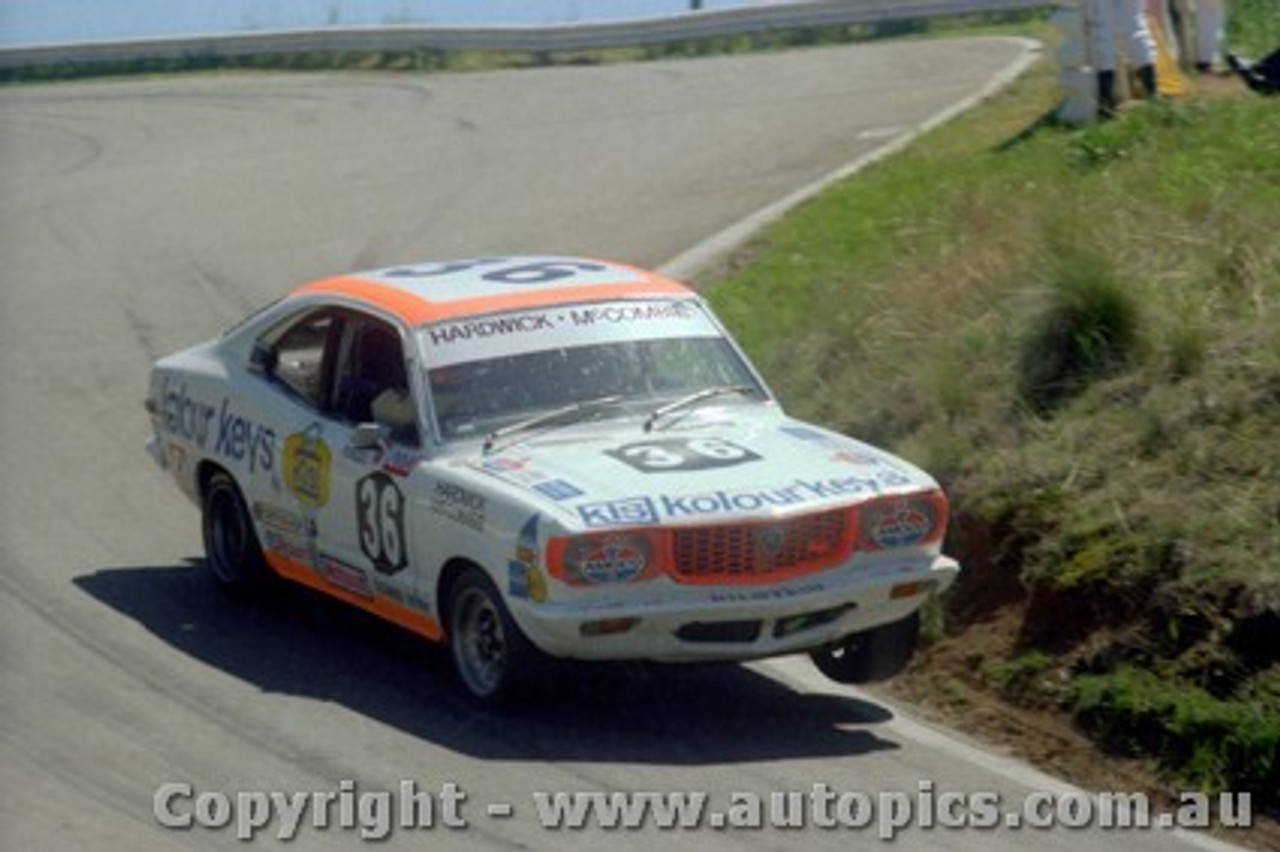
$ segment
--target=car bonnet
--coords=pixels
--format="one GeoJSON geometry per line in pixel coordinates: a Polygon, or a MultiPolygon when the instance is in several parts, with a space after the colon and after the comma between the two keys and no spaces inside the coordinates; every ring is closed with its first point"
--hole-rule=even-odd
{"type": "Polygon", "coordinates": [[[569,528],[583,530],[663,524],[700,524],[782,517],[889,495],[919,492],[938,487],[929,476],[908,462],[858,441],[777,414],[745,419],[726,408],[722,417],[709,410],[667,429],[645,432],[637,421],[588,424],[526,439],[466,462],[477,474],[498,479],[518,489],[569,528]]]}

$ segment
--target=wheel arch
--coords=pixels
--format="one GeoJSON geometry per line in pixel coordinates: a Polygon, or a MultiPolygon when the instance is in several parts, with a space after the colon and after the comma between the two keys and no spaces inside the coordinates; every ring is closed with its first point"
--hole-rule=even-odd
{"type": "Polygon", "coordinates": [[[273,591],[280,575],[267,559],[261,541],[257,520],[236,477],[223,466],[206,459],[198,464],[194,473],[194,483],[201,508],[201,524],[206,560],[224,589],[234,595],[273,591]],[[231,535],[229,539],[237,542],[230,555],[225,550],[228,539],[226,528],[228,521],[240,527],[243,533],[231,535]],[[232,497],[234,518],[227,518],[225,500],[214,502],[215,496],[219,491],[232,497]],[[225,485],[217,486],[221,478],[225,478],[225,485]],[[219,565],[226,567],[226,571],[219,571],[219,565]]]}
{"type": "Polygon", "coordinates": [[[445,630],[447,639],[452,593],[454,585],[469,570],[479,571],[493,580],[493,575],[472,559],[461,556],[455,556],[448,559],[441,568],[438,575],[435,588],[438,614],[440,624],[445,630]]]}
{"type": "Polygon", "coordinates": [[[229,477],[239,491],[240,487],[234,476],[223,466],[209,459],[204,459],[197,465],[194,478],[197,498],[203,501],[207,493],[208,488],[214,477],[218,474],[223,474],[229,477]]]}

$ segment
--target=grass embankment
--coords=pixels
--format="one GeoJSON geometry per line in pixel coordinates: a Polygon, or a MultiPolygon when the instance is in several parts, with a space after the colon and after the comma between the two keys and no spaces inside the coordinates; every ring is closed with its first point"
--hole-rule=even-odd
{"type": "MultiPolygon", "coordinates": [[[[893,449],[935,473],[950,493],[953,515],[948,547],[967,569],[941,605],[933,645],[920,656],[914,676],[940,696],[951,682],[1070,719],[1105,750],[1153,760],[1171,783],[1254,793],[1254,809],[1280,809],[1280,196],[1280,102],[1258,98],[1220,77],[1212,87],[1232,91],[1128,110],[1117,120],[1075,131],[1037,122],[1056,102],[1055,66],[1048,60],[1005,93],[803,206],[736,257],[708,294],[792,411],[893,449]]],[[[1277,0],[1257,0],[1241,7],[1280,22],[1277,0]]]]}

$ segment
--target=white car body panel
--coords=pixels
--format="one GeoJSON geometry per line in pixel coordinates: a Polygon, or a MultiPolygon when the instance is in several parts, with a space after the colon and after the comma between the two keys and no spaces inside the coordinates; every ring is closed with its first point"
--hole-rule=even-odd
{"type": "MultiPolygon", "coordinates": [[[[545,425],[486,441],[483,434],[446,441],[432,413],[425,368],[522,352],[516,333],[485,333],[466,312],[424,322],[426,308],[407,303],[427,293],[439,304],[494,305],[509,317],[533,316],[522,325],[570,347],[590,340],[591,330],[549,316],[561,307],[598,304],[687,305],[693,313],[650,311],[650,336],[721,333],[695,294],[672,287],[645,290],[649,274],[599,261],[552,258],[491,259],[383,270],[301,288],[218,339],[161,359],[153,372],[149,401],[155,433],[150,452],[192,500],[200,504],[202,477],[215,468],[229,472],[244,495],[269,562],[277,571],[438,640],[444,638],[440,580],[463,563],[483,568],[500,590],[513,618],[534,645],[558,657],[679,661],[745,659],[812,649],[850,634],[904,618],[953,581],[960,567],[941,553],[940,533],[913,542],[905,498],[926,494],[946,511],[936,482],[917,467],[871,446],[786,416],[761,384],[762,399],[726,394],[655,421],[635,410],[587,422],[545,425]],[[393,443],[376,452],[357,448],[356,425],[337,421],[289,396],[251,365],[256,340],[281,322],[325,305],[342,305],[394,324],[408,347],[413,394],[421,403],[423,434],[420,446],[393,443]],[[648,579],[628,579],[630,550],[601,563],[618,576],[591,584],[566,582],[553,576],[551,542],[582,536],[661,532],[663,543],[680,535],[714,538],[727,527],[751,528],[749,548],[780,548],[805,517],[874,505],[881,508],[885,534],[875,543],[878,527],[849,534],[869,540],[820,570],[691,582],[664,571],[648,579]]],[[[751,556],[768,565],[778,554],[751,556]]]]}

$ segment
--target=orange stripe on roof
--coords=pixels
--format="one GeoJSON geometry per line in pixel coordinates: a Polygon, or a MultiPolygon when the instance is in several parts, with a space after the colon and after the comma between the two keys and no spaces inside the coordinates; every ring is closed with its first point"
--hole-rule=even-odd
{"type": "Polygon", "coordinates": [[[693,292],[683,285],[637,269],[645,281],[542,288],[526,288],[518,292],[444,301],[432,301],[402,288],[355,277],[339,277],[321,280],[300,287],[293,291],[295,295],[321,293],[342,296],[389,311],[411,326],[488,313],[542,307],[573,302],[585,302],[653,296],[690,296],[693,292]]]}
{"type": "Polygon", "coordinates": [[[413,319],[435,307],[432,303],[402,288],[353,277],[335,277],[314,282],[296,288],[292,294],[297,295],[312,293],[320,293],[347,297],[356,301],[379,307],[414,325],[428,320],[413,319]]]}

